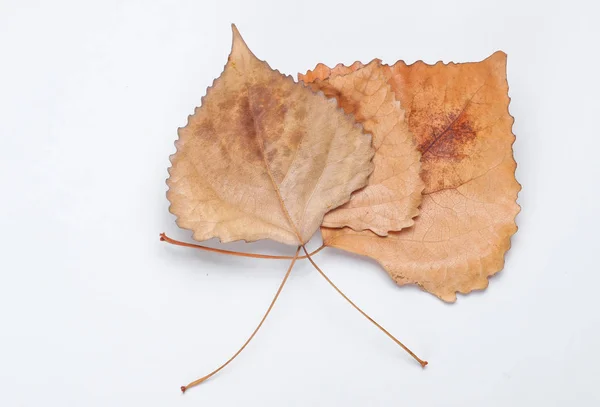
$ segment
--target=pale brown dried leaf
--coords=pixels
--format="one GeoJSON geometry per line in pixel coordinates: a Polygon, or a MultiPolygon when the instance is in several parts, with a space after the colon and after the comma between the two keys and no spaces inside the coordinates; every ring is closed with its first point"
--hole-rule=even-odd
{"type": "MultiPolygon", "coordinates": [[[[420,169],[420,154],[405,119],[405,114],[396,98],[377,59],[366,66],[355,64],[348,69],[343,69],[339,66],[322,76],[328,79],[316,80],[309,84],[315,91],[322,90],[327,97],[335,97],[345,112],[353,114],[358,122],[362,123],[366,131],[373,135],[373,144],[375,148],[374,169],[366,187],[353,193],[350,201],[326,214],[322,226],[337,228],[347,226],[357,231],[370,230],[381,236],[386,236],[389,231],[398,231],[413,224],[413,219],[418,213],[423,187],[423,183],[419,175],[420,169]]],[[[309,76],[303,76],[308,82],[309,76]]]]}
{"type": "Polygon", "coordinates": [[[374,153],[369,135],[364,134],[360,125],[338,108],[334,100],[330,100],[270,68],[266,62],[258,60],[248,48],[234,26],[233,47],[223,73],[214,83],[184,128],[179,129],[179,139],[176,143],[177,151],[171,158],[168,198],[171,203],[170,211],[177,216],[178,226],[193,230],[195,239],[200,241],[216,237],[225,242],[237,240],[253,241],[266,238],[293,245],[305,244],[319,227],[326,212],[346,202],[353,191],[364,186],[373,167],[371,160],[374,153]]]}
{"type": "Polygon", "coordinates": [[[512,146],[514,139],[511,128],[514,119],[508,113],[508,85],[506,79],[506,54],[498,52],[480,63],[426,65],[422,61],[409,66],[400,61],[393,66],[384,68],[397,98],[407,112],[409,128],[415,135],[422,155],[423,175],[426,184],[420,216],[416,218],[414,226],[383,238],[369,232],[356,232],[349,229],[321,229],[326,245],[373,257],[385,268],[398,284],[417,284],[445,301],[455,302],[457,292],[465,293],[487,287],[489,277],[503,268],[505,252],[510,248],[510,238],[516,231],[515,217],[521,208],[515,203],[520,187],[515,178],[516,164],[513,157],[512,146]]]}
{"type": "Polygon", "coordinates": [[[314,70],[308,70],[306,74],[298,73],[298,79],[305,83],[310,83],[319,80],[325,80],[329,78],[329,77],[346,75],[364,67],[365,65],[358,61],[355,61],[352,65],[346,66],[340,63],[335,66],[334,68],[330,68],[325,65],[321,63],[317,64],[314,70]]]}

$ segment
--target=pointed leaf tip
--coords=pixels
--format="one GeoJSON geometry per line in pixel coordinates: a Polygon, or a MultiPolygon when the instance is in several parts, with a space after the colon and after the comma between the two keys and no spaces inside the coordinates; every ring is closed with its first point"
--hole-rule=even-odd
{"type": "Polygon", "coordinates": [[[234,23],[231,24],[233,38],[240,37],[241,39],[241,33],[240,35],[239,31],[234,23]]]}
{"type": "Polygon", "coordinates": [[[231,23],[232,33],[232,46],[230,56],[231,57],[237,58],[241,56],[246,55],[258,60],[252,51],[251,51],[241,35],[235,24],[231,23]]]}

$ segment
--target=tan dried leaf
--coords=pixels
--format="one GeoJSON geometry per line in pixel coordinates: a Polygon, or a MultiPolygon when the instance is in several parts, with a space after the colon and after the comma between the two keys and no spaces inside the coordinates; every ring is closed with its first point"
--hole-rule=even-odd
{"type": "MultiPolygon", "coordinates": [[[[350,201],[326,214],[322,226],[337,228],[347,226],[357,231],[370,230],[381,236],[386,236],[389,231],[398,231],[413,224],[413,219],[418,213],[423,187],[423,183],[419,175],[420,169],[420,154],[405,119],[405,113],[396,99],[378,60],[374,60],[365,67],[357,63],[345,70],[339,65],[325,75],[321,72],[323,80],[316,79],[310,85],[314,91],[322,90],[327,97],[335,97],[346,113],[353,114],[358,122],[362,123],[366,131],[373,135],[373,144],[375,148],[374,169],[366,187],[353,193],[350,201]]],[[[316,67],[315,72],[323,71],[323,68],[316,67]]],[[[303,77],[308,81],[309,75],[303,77]]]]}
{"type": "Polygon", "coordinates": [[[346,66],[340,63],[333,68],[330,68],[325,65],[321,63],[317,64],[314,70],[308,70],[306,74],[298,73],[298,79],[305,83],[310,83],[319,80],[325,80],[329,78],[329,77],[346,75],[364,67],[364,64],[356,60],[352,65],[346,66]]]}
{"type": "Polygon", "coordinates": [[[515,139],[511,129],[513,120],[508,111],[509,98],[506,77],[506,54],[498,52],[480,63],[426,65],[422,61],[409,66],[400,61],[393,66],[384,68],[397,98],[407,112],[409,127],[414,134],[422,154],[423,176],[426,185],[420,214],[412,227],[383,238],[369,232],[356,232],[349,229],[322,229],[326,245],[373,257],[385,268],[398,284],[417,284],[445,301],[452,302],[456,300],[456,292],[466,293],[487,287],[489,277],[503,268],[505,252],[510,248],[510,238],[516,231],[515,217],[521,208],[515,203],[520,186],[515,178],[516,165],[511,147],[515,139]]]}
{"type": "Polygon", "coordinates": [[[193,231],[195,239],[200,241],[216,237],[225,242],[240,240],[253,241],[266,238],[293,245],[305,244],[319,227],[326,212],[346,202],[353,191],[364,186],[373,168],[371,139],[353,119],[337,107],[335,100],[329,100],[270,68],[268,64],[257,59],[249,49],[234,26],[232,50],[222,75],[216,80],[184,128],[179,129],[179,139],[176,143],[177,151],[171,158],[168,198],[171,203],[170,211],[177,216],[177,225],[193,231]]]}

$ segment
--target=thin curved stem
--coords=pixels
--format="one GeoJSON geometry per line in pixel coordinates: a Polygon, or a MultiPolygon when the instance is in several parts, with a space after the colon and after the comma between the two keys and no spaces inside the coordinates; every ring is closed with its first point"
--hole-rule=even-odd
{"type": "Polygon", "coordinates": [[[259,330],[263,324],[272,309],[284,286],[298,257],[301,247],[299,246],[285,275],[284,278],[267,310],[257,327],[246,341],[236,353],[232,357],[219,367],[207,375],[199,379],[192,382],[185,386],[181,386],[181,391],[184,392],[190,388],[200,384],[214,375],[224,368],[240,354],[253,338],[259,330]]]}
{"type": "Polygon", "coordinates": [[[328,283],[347,301],[358,311],[366,318],[383,332],[391,339],[397,344],[401,347],[407,352],[417,361],[418,361],[423,368],[429,363],[421,359],[416,355],[407,347],[384,328],[372,318],[361,309],[340,290],[328,277],[316,264],[312,259],[310,254],[309,254],[304,246],[302,246],[306,256],[313,266],[328,283]]]}
{"type": "MultiPolygon", "coordinates": [[[[208,247],[196,244],[187,243],[170,238],[164,233],[160,233],[160,240],[174,245],[198,249],[207,251],[217,253],[241,257],[245,257],[265,259],[273,259],[277,260],[288,259],[293,259],[293,256],[285,256],[269,255],[238,252],[215,248],[208,247]]],[[[326,247],[324,244],[318,248],[311,253],[311,255],[315,255],[326,247]]],[[[297,259],[303,259],[308,258],[305,256],[298,256],[297,259]]]]}

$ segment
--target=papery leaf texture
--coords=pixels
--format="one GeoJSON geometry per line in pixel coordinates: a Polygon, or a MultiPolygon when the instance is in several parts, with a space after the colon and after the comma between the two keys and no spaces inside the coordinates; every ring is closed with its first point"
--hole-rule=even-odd
{"type": "Polygon", "coordinates": [[[333,68],[328,67],[324,64],[320,63],[316,66],[314,70],[310,70],[305,74],[298,73],[298,79],[305,83],[310,83],[314,82],[318,80],[325,80],[329,78],[329,77],[346,75],[364,67],[365,65],[359,61],[355,61],[351,66],[346,66],[340,63],[333,68]]]}
{"type": "Polygon", "coordinates": [[[232,50],[222,74],[213,83],[185,127],[181,128],[167,182],[170,211],[176,215],[179,226],[193,231],[194,239],[201,241],[216,237],[223,241],[271,239],[283,243],[297,245],[306,243],[320,226],[325,213],[347,202],[352,192],[365,186],[373,168],[372,160],[374,153],[370,137],[356,121],[337,106],[337,102],[313,91],[272,69],[251,52],[234,25],[232,50]]]}
{"type": "MultiPolygon", "coordinates": [[[[409,129],[414,135],[421,155],[422,175],[425,185],[420,213],[412,227],[381,237],[369,231],[358,232],[348,228],[338,229],[322,227],[325,245],[368,256],[378,261],[398,284],[416,284],[445,301],[452,302],[456,301],[456,292],[464,293],[488,287],[488,278],[503,268],[505,254],[510,247],[510,238],[517,230],[515,218],[520,209],[516,199],[521,187],[515,178],[516,163],[513,157],[512,146],[515,138],[512,132],[513,119],[508,110],[509,101],[506,74],[506,54],[498,51],[484,61],[475,63],[429,65],[420,61],[408,66],[402,60],[391,66],[383,66],[382,70],[407,116],[409,129]]],[[[316,77],[312,71],[307,74],[321,79],[332,76],[332,71],[319,67],[316,77]]]]}
{"type": "MultiPolygon", "coordinates": [[[[347,69],[339,65],[320,79],[316,76],[304,76],[305,81],[315,90],[323,91],[327,97],[335,97],[346,113],[353,114],[358,122],[362,123],[366,131],[372,134],[375,153],[373,161],[375,165],[367,186],[353,193],[350,201],[326,214],[322,226],[338,228],[347,226],[357,231],[368,230],[385,237],[390,231],[398,231],[413,224],[413,218],[417,215],[424,185],[420,177],[420,153],[417,148],[414,138],[408,127],[404,111],[398,102],[378,59],[365,66],[358,63],[347,69]]],[[[315,72],[327,68],[315,68],[315,72]]]]}

